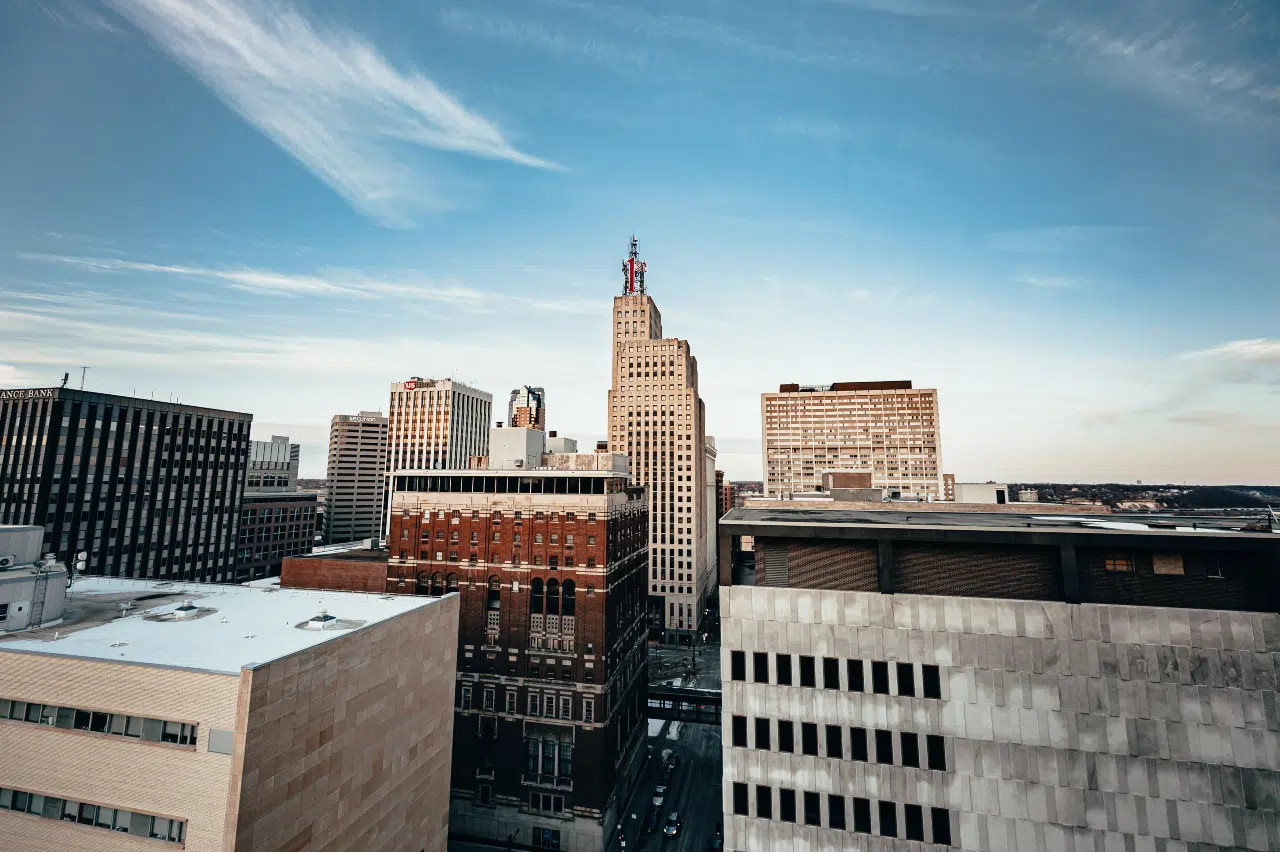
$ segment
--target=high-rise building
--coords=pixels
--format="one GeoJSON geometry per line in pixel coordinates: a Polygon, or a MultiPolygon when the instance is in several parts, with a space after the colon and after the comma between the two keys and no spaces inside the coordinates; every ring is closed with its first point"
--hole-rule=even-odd
{"type": "Polygon", "coordinates": [[[956,849],[971,850],[1275,849],[1280,840],[1280,746],[1276,650],[1280,641],[1280,539],[1265,524],[1238,518],[1048,517],[1033,513],[820,510],[807,508],[735,509],[719,523],[722,537],[755,537],[755,570],[721,575],[725,850],[956,849]]]}
{"type": "Polygon", "coordinates": [[[314,545],[318,505],[317,493],[298,491],[299,445],[290,443],[288,436],[272,436],[270,441],[251,441],[246,486],[241,504],[235,581],[242,582],[280,575],[284,557],[308,553],[314,545]]]}
{"type": "Polygon", "coordinates": [[[323,540],[327,545],[381,537],[387,463],[389,422],[380,411],[363,411],[356,415],[335,415],[331,421],[324,503],[325,508],[323,540]]]}
{"type": "Polygon", "coordinates": [[[74,583],[61,623],[0,638],[0,833],[6,850],[445,850],[447,831],[458,598],[420,598],[85,576],[74,583]]]}
{"type": "MultiPolygon", "coordinates": [[[[461,469],[467,467],[471,457],[487,455],[492,399],[490,394],[449,379],[412,378],[391,384],[386,477],[394,470],[413,469],[461,469]]],[[[381,530],[389,531],[389,502],[387,501],[381,530]]],[[[384,494],[390,494],[390,483],[384,481],[384,494]]]]}
{"type": "MultiPolygon", "coordinates": [[[[645,588],[648,544],[647,507],[643,487],[628,484],[627,457],[616,453],[544,454],[539,430],[497,428],[484,469],[394,471],[386,591],[437,595],[455,591],[461,598],[450,824],[461,835],[543,849],[604,850],[643,768],[646,721],[645,588]]],[[[340,565],[329,576],[349,573],[340,565]]]]}
{"type": "Polygon", "coordinates": [[[44,528],[43,552],[53,553],[70,566],[80,550],[86,552],[84,572],[95,574],[226,582],[234,580],[238,517],[246,476],[252,414],[63,388],[0,389],[0,524],[35,524],[44,528]]]}
{"type": "Polygon", "coordinates": [[[794,494],[821,491],[824,471],[870,471],[874,488],[884,489],[887,497],[941,500],[940,441],[937,392],[933,389],[913,389],[911,381],[849,382],[823,386],[781,385],[778,393],[762,393],[762,435],[765,496],[784,499],[794,494]]]}
{"type": "Polygon", "coordinates": [[[706,468],[704,403],[699,395],[697,363],[686,340],[663,338],[661,315],[645,284],[645,263],[639,260],[637,239],[632,238],[629,258],[623,262],[623,293],[613,299],[612,387],[609,393],[609,447],[630,457],[632,482],[646,487],[650,501],[649,532],[648,614],[651,635],[669,642],[691,642],[703,607],[703,600],[713,582],[707,578],[705,514],[714,510],[706,504],[706,482],[715,474],[706,468]]]}
{"type": "Polygon", "coordinates": [[[511,392],[508,410],[508,425],[514,427],[525,427],[545,431],[546,427],[545,394],[544,388],[525,385],[511,392]]]}
{"type": "Polygon", "coordinates": [[[292,491],[296,489],[300,459],[300,445],[290,443],[288,437],[273,435],[270,441],[251,440],[246,485],[246,489],[260,491],[292,491]]]}

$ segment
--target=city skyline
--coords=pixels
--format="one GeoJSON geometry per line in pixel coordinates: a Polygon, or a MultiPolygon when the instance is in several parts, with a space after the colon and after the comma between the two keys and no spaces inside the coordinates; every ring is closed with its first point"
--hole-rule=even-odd
{"type": "Polygon", "coordinates": [[[50,387],[89,364],[86,391],[185,401],[255,414],[255,438],[287,433],[303,445],[301,476],[322,476],[330,416],[387,407],[386,387],[410,376],[453,377],[493,394],[535,382],[556,400],[556,430],[588,444],[605,436],[607,314],[627,236],[636,232],[664,318],[697,351],[710,433],[729,480],[760,479],[759,396],[781,383],[908,376],[940,393],[943,469],[962,480],[1278,482],[1273,433],[1280,420],[1280,296],[1273,283],[1280,223],[1280,70],[1264,49],[1280,18],[1260,2],[1191,15],[1187,8],[869,0],[738,7],[730,18],[709,4],[636,10],[597,3],[428,7],[262,7],[204,0],[188,15],[156,0],[123,4],[51,0],[0,9],[0,74],[33,82],[6,105],[0,167],[8,202],[0,207],[0,387],[50,387]],[[538,327],[536,338],[492,333],[513,318],[538,327]],[[270,59],[269,70],[244,64],[237,42],[270,59]]]}

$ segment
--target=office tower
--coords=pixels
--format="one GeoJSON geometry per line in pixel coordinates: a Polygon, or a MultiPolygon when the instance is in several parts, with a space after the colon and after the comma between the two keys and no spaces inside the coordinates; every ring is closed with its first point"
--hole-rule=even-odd
{"type": "Polygon", "coordinates": [[[651,636],[670,642],[691,643],[706,593],[714,582],[705,555],[705,484],[714,473],[705,466],[705,410],[698,392],[698,368],[687,341],[662,337],[661,315],[645,284],[645,263],[639,260],[637,239],[632,238],[629,258],[623,262],[623,293],[613,299],[612,387],[609,393],[609,447],[630,457],[632,482],[646,487],[651,504],[648,588],[648,614],[651,636]]]}
{"type": "Polygon", "coordinates": [[[314,545],[318,503],[317,493],[297,491],[299,445],[290,443],[287,436],[272,436],[270,441],[251,440],[246,486],[241,505],[235,581],[242,582],[280,575],[284,557],[309,552],[314,545]]]}
{"type": "Polygon", "coordinates": [[[246,490],[265,491],[293,491],[297,488],[298,470],[300,460],[299,445],[290,443],[287,436],[273,436],[270,441],[251,440],[246,485],[246,490]]]}
{"type": "Polygon", "coordinates": [[[486,456],[492,404],[491,395],[450,379],[426,379],[415,377],[403,382],[391,383],[390,399],[388,462],[385,470],[465,468],[472,456],[486,456]]]}
{"type": "Polygon", "coordinates": [[[533,848],[603,851],[644,765],[646,669],[644,613],[648,513],[643,487],[628,484],[626,456],[607,452],[566,456],[542,453],[539,430],[495,429],[486,469],[394,471],[386,591],[437,595],[456,591],[461,599],[450,824],[455,832],[501,844],[514,837],[533,848]]]}
{"type": "Polygon", "coordinates": [[[773,850],[802,843],[808,849],[938,849],[990,850],[1273,849],[1280,840],[1275,791],[1280,790],[1276,655],[1280,626],[1280,537],[1243,519],[1051,518],[1016,513],[736,509],[720,522],[721,536],[755,536],[755,574],[722,579],[725,850],[773,850]]]}
{"type": "Polygon", "coordinates": [[[0,637],[0,832],[5,848],[31,850],[266,850],[271,849],[444,850],[446,843],[458,600],[436,599],[92,577],[77,579],[62,624],[0,637]]]}
{"type": "Polygon", "coordinates": [[[86,551],[85,572],[97,574],[226,582],[234,579],[238,514],[245,480],[252,415],[64,388],[0,389],[0,524],[35,524],[44,528],[43,552],[56,554],[65,564],[80,551],[86,551]]]}
{"type": "Polygon", "coordinates": [[[546,427],[545,392],[544,388],[525,385],[511,392],[508,410],[508,425],[514,427],[525,427],[545,431],[546,427]]]}
{"type": "Polygon", "coordinates": [[[872,485],[893,498],[941,499],[940,444],[937,392],[933,389],[913,389],[910,381],[848,382],[824,386],[781,385],[778,393],[761,394],[765,496],[786,499],[795,493],[819,492],[824,471],[866,471],[872,473],[872,485]]]}
{"type": "Polygon", "coordinates": [[[331,420],[324,504],[325,510],[323,541],[327,544],[343,543],[370,538],[380,538],[384,502],[385,474],[387,466],[389,420],[378,411],[363,411],[356,415],[335,415],[331,420]]]}

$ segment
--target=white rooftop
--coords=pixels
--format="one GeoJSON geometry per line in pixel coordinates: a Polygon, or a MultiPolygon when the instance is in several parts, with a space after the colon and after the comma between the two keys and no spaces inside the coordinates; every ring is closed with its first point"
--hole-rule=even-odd
{"type": "Polygon", "coordinates": [[[430,596],[403,596],[82,576],[74,582],[63,620],[40,629],[0,638],[0,652],[37,653],[235,674],[243,667],[267,663],[441,600],[430,596]],[[322,631],[298,627],[323,613],[330,617],[322,631]],[[194,606],[194,618],[174,618],[174,613],[188,601],[194,606]],[[132,605],[122,618],[120,604],[132,605]]]}

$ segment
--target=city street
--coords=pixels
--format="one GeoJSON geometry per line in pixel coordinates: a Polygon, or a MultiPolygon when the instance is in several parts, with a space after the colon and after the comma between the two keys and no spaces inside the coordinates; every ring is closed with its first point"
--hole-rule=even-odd
{"type": "Polygon", "coordinates": [[[616,841],[609,846],[610,850],[710,851],[722,820],[721,803],[721,735],[719,727],[667,722],[656,736],[647,739],[653,753],[646,763],[642,780],[625,812],[624,828],[625,848],[616,841]],[[645,825],[662,762],[663,749],[674,749],[680,756],[679,764],[668,786],[657,828],[646,833],[645,825]],[[677,812],[682,825],[679,834],[673,838],[664,835],[662,828],[671,811],[677,812]],[[667,736],[677,726],[679,735],[674,741],[667,736]]]}

